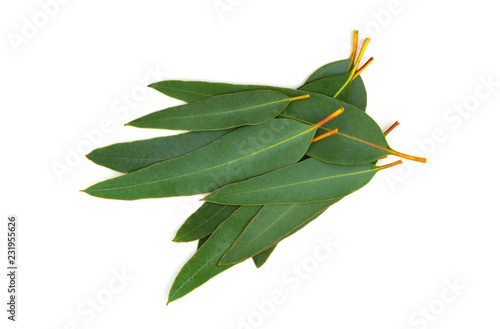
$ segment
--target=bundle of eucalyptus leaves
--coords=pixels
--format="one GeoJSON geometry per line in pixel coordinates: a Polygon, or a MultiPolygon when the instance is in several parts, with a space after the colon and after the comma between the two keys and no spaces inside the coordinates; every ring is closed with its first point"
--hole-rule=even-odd
{"type": "Polygon", "coordinates": [[[198,250],[177,275],[169,294],[169,302],[178,299],[230,267],[251,257],[257,267],[262,266],[280,241],[298,231],[339,200],[367,184],[378,171],[399,164],[401,160],[382,166],[375,165],[378,159],[391,155],[422,162],[427,160],[395,151],[387,143],[385,135],[396,126],[398,121],[384,133],[374,120],[366,113],[367,97],[365,87],[360,74],[374,58],[359,66],[369,39],[364,40],[358,55],[358,34],[355,30],[352,52],[349,58],[324,65],[314,72],[299,89],[292,89],[260,85],[241,85],[192,81],[160,81],[149,86],[160,92],[188,103],[146,115],[127,124],[136,127],[190,131],[182,134],[113,145],[95,150],[86,156],[95,163],[126,174],[88,187],[84,192],[97,197],[126,200],[180,196],[208,193],[201,207],[186,220],[173,239],[177,242],[198,241],[198,250]]]}

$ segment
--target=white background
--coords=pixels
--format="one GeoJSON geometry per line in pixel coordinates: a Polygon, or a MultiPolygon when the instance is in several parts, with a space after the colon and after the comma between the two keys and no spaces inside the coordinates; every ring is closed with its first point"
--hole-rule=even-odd
{"type": "Polygon", "coordinates": [[[493,1],[388,1],[203,0],[191,1],[61,1],[48,20],[38,1],[3,1],[0,8],[1,36],[1,218],[1,256],[5,258],[5,231],[7,214],[19,215],[19,312],[16,324],[6,321],[6,275],[1,276],[2,321],[9,328],[254,328],[482,328],[499,328],[500,291],[498,189],[498,131],[500,96],[500,56],[498,8],[493,1]],[[279,245],[265,266],[258,270],[248,261],[229,270],[166,308],[166,297],[177,272],[195,250],[195,244],[177,244],[171,241],[186,216],[197,208],[199,197],[146,200],[130,202],[96,199],[78,191],[94,183],[118,175],[75,154],[89,144],[94,147],[166,134],[123,126],[128,120],[180,103],[144,86],[162,79],[178,79],[299,86],[320,65],[347,57],[353,29],[372,38],[365,57],[374,56],[375,60],[363,74],[369,97],[368,112],[384,129],[397,119],[402,123],[388,138],[393,148],[408,153],[424,153],[429,159],[428,165],[405,164],[379,174],[367,187],[342,201],[302,231],[279,245]],[[325,259],[315,260],[315,251],[322,246],[319,241],[335,241],[339,246],[325,259]],[[296,265],[310,271],[302,279],[289,271],[296,265]],[[280,303],[269,307],[270,295],[281,294],[280,303]],[[116,271],[129,276],[122,284],[115,280],[116,271]],[[97,134],[103,121],[113,127],[97,134]],[[30,31],[25,25],[35,21],[40,27],[30,31]],[[97,298],[99,311],[92,311],[91,300],[97,298]],[[213,5],[226,6],[225,12],[218,12],[213,5]],[[494,81],[490,91],[485,87],[486,80],[494,81]],[[56,174],[55,167],[67,169],[56,174]],[[264,312],[256,305],[266,305],[264,312]]]}

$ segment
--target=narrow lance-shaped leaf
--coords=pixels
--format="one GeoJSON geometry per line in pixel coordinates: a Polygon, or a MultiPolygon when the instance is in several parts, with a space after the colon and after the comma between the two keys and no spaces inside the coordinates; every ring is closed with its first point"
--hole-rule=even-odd
{"type": "Polygon", "coordinates": [[[232,266],[217,266],[222,256],[230,247],[234,241],[241,233],[253,217],[262,208],[258,206],[256,207],[241,207],[219,226],[203,245],[198,249],[194,255],[183,267],[175,279],[169,293],[168,301],[169,303],[184,296],[207,281],[231,267],[232,266]]]}
{"type": "Polygon", "coordinates": [[[264,206],[261,210],[251,221],[242,233],[223,257],[219,263],[221,265],[226,265],[235,264],[266,250],[277,243],[297,228],[300,227],[320,214],[334,202],[339,199],[330,201],[300,204],[282,205],[274,205],[264,206]]]}
{"type": "Polygon", "coordinates": [[[275,119],[260,125],[243,127],[223,136],[214,142],[204,147],[183,156],[152,165],[141,170],[96,184],[84,190],[89,194],[100,197],[127,200],[173,196],[190,195],[209,192],[228,184],[250,178],[296,162],[303,156],[317,128],[335,116],[331,115],[312,127],[293,120],[285,119],[275,119]]]}
{"type": "Polygon", "coordinates": [[[254,125],[266,122],[274,118],[292,101],[308,97],[308,95],[304,95],[296,97],[290,97],[278,91],[270,90],[256,90],[254,91],[247,91],[215,96],[203,100],[188,104],[178,106],[155,112],[137,119],[127,124],[134,127],[168,129],[198,131],[227,129],[245,125],[254,125]]]}
{"type": "Polygon", "coordinates": [[[214,96],[254,90],[269,90],[278,91],[283,93],[290,97],[292,97],[309,94],[306,92],[293,89],[261,85],[249,85],[195,81],[167,80],[151,84],[150,87],[168,96],[190,103],[206,99],[214,96]]]}
{"type": "Polygon", "coordinates": [[[233,130],[218,130],[220,131],[191,132],[175,135],[131,142],[114,144],[106,147],[96,149],[86,156],[95,163],[120,172],[129,173],[144,168],[153,164],[171,159],[191,152],[209,144],[233,130]]]}
{"type": "Polygon", "coordinates": [[[401,160],[393,164],[377,167],[370,163],[366,164],[348,166],[332,164],[314,159],[309,159],[299,163],[285,167],[246,181],[229,185],[222,188],[205,197],[204,200],[216,203],[238,205],[261,205],[303,203],[325,201],[343,197],[357,190],[367,184],[379,170],[401,163],[401,160]]]}

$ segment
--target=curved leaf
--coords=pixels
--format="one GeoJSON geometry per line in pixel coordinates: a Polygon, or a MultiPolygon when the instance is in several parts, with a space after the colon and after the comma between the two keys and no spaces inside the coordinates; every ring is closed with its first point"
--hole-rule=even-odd
{"type": "Polygon", "coordinates": [[[114,144],[106,147],[96,149],[87,155],[90,160],[97,164],[120,172],[129,173],[146,167],[158,162],[160,162],[186,154],[209,144],[233,130],[221,130],[217,131],[197,132],[190,132],[182,134],[137,141],[131,142],[114,144]]]}
{"type": "Polygon", "coordinates": [[[167,80],[151,84],[150,87],[168,96],[190,103],[206,99],[214,96],[239,92],[258,90],[269,90],[278,91],[283,93],[290,97],[298,96],[307,94],[307,92],[292,89],[261,85],[249,85],[195,81],[167,80]]]}
{"type": "Polygon", "coordinates": [[[188,195],[210,192],[227,184],[250,178],[296,162],[303,156],[311,141],[316,128],[293,120],[285,119],[275,119],[260,125],[243,127],[225,135],[214,142],[206,146],[182,156],[158,163],[132,173],[102,182],[87,188],[84,192],[98,197],[129,200],[136,199],[188,195]]]}
{"type": "Polygon", "coordinates": [[[277,116],[293,99],[278,91],[270,90],[256,90],[254,91],[247,91],[215,96],[196,102],[178,106],[155,112],[137,119],[127,124],[133,127],[167,129],[197,131],[208,130],[216,130],[232,128],[245,125],[254,125],[266,122],[277,116]]]}
{"type": "Polygon", "coordinates": [[[226,186],[205,197],[204,200],[215,203],[237,205],[261,205],[318,202],[341,198],[357,190],[365,185],[372,179],[376,172],[388,166],[377,167],[370,163],[366,164],[347,166],[328,163],[314,159],[309,159],[245,181],[226,186]]]}

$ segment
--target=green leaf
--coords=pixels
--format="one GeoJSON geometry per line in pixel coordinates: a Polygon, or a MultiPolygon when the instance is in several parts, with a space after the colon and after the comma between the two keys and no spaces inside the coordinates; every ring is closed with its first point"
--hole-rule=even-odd
{"type": "Polygon", "coordinates": [[[282,205],[274,205],[264,206],[258,214],[254,217],[231,247],[222,258],[218,265],[228,265],[235,264],[266,250],[274,245],[287,236],[296,229],[301,227],[321,213],[335,201],[329,201],[325,202],[320,202],[300,204],[282,205]]]}
{"type": "Polygon", "coordinates": [[[137,119],[127,124],[133,127],[167,129],[197,131],[226,129],[246,125],[254,125],[266,122],[277,116],[291,101],[296,100],[278,91],[268,90],[254,90],[214,96],[203,100],[188,104],[178,106],[155,112],[137,119]]]}
{"type": "Polygon", "coordinates": [[[226,186],[205,197],[204,200],[215,203],[235,205],[261,205],[318,202],[341,198],[357,190],[367,184],[379,170],[386,168],[391,165],[377,167],[370,163],[366,164],[347,166],[328,163],[314,159],[310,159],[291,165],[245,181],[226,186]]]}
{"type": "Polygon", "coordinates": [[[253,217],[262,208],[258,206],[256,207],[241,207],[236,211],[214,231],[210,237],[183,267],[177,276],[170,290],[168,299],[169,303],[184,296],[207,281],[231,267],[232,266],[217,266],[222,256],[230,247],[234,241],[241,233],[253,217]]]}
{"type": "Polygon", "coordinates": [[[96,149],[86,156],[91,160],[97,164],[120,172],[129,173],[146,167],[158,162],[160,162],[186,154],[209,144],[232,130],[219,130],[221,131],[192,132],[176,135],[156,138],[125,143],[120,143],[101,148],[96,149]]]}
{"type": "Polygon", "coordinates": [[[239,207],[235,206],[222,205],[205,202],[201,207],[188,218],[178,231],[174,239],[175,242],[185,242],[198,240],[212,233],[217,227],[219,225],[233,213],[239,207]]]}
{"type": "Polygon", "coordinates": [[[283,93],[290,97],[298,96],[307,94],[307,92],[299,91],[292,89],[261,85],[245,85],[196,81],[167,80],[151,84],[150,87],[168,96],[190,103],[206,99],[214,96],[239,92],[257,90],[269,90],[278,91],[283,93]]]}
{"type": "Polygon", "coordinates": [[[256,267],[259,268],[264,265],[276,247],[276,245],[273,245],[267,249],[253,256],[253,261],[256,267]]]}
{"type": "Polygon", "coordinates": [[[296,162],[301,159],[312,140],[316,127],[303,124],[294,120],[282,119],[274,119],[266,123],[255,126],[245,126],[223,136],[214,142],[206,146],[182,156],[154,164],[144,169],[96,184],[86,189],[85,192],[98,197],[127,200],[199,194],[209,192],[228,184],[250,178],[296,162]]]}

